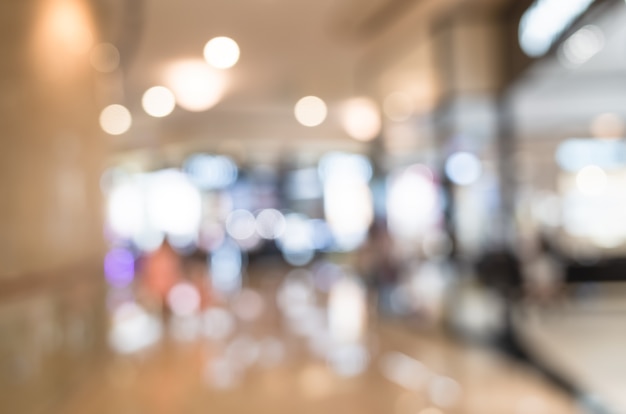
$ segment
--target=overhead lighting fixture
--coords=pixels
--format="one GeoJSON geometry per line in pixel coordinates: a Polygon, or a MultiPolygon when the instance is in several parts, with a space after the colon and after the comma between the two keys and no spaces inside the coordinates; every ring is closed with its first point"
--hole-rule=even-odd
{"type": "Polygon", "coordinates": [[[351,99],[344,104],[341,115],[341,122],[344,129],[352,138],[361,141],[370,141],[376,137],[380,131],[381,127],[381,119],[378,107],[374,101],[369,98],[363,97],[351,99]]]}
{"type": "Polygon", "coordinates": [[[315,96],[307,96],[302,98],[296,103],[294,111],[297,121],[304,126],[311,127],[318,126],[325,121],[327,114],[327,106],[323,100],[315,96]]]}
{"type": "Polygon", "coordinates": [[[214,38],[207,42],[204,48],[204,58],[208,64],[218,69],[227,69],[233,67],[238,62],[240,55],[240,50],[238,45],[232,38],[222,36],[214,38]]]}
{"type": "Polygon", "coordinates": [[[117,104],[107,106],[101,113],[99,119],[101,128],[107,133],[111,135],[120,135],[128,131],[132,123],[132,117],[128,109],[121,105],[117,104]]]}
{"type": "Polygon", "coordinates": [[[159,118],[167,116],[174,110],[176,103],[174,94],[167,88],[162,86],[156,86],[147,90],[144,94],[142,100],[142,105],[146,113],[151,116],[159,118]]]}
{"type": "Polygon", "coordinates": [[[577,18],[584,14],[591,5],[594,0],[536,0],[524,14],[520,20],[518,37],[521,48],[528,56],[536,58],[545,55],[559,38],[577,18]]]}
{"type": "Polygon", "coordinates": [[[168,84],[174,92],[177,104],[188,111],[197,112],[208,110],[217,104],[222,98],[226,88],[226,80],[223,74],[214,70],[202,60],[190,60],[177,63],[171,67],[167,74],[168,84]]]}

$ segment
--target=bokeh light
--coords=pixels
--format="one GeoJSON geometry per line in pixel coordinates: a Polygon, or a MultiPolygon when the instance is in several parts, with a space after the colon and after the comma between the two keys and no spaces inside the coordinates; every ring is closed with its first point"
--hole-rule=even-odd
{"type": "Polygon", "coordinates": [[[243,321],[250,322],[254,321],[260,318],[265,308],[265,303],[263,297],[255,291],[251,289],[243,289],[233,300],[233,311],[236,316],[243,321]]]}
{"type": "Polygon", "coordinates": [[[158,229],[166,233],[180,236],[197,234],[200,225],[202,213],[202,205],[200,193],[184,174],[176,170],[163,170],[150,174],[147,191],[147,215],[151,223],[158,229]]]}
{"type": "Polygon", "coordinates": [[[43,10],[41,14],[42,18],[37,27],[37,39],[44,45],[49,45],[47,52],[50,57],[55,59],[49,63],[68,64],[62,61],[69,57],[82,55],[88,53],[94,44],[94,34],[88,6],[84,2],[77,0],[57,0],[42,3],[43,10]]]}
{"type": "Polygon", "coordinates": [[[559,49],[559,57],[561,62],[567,66],[578,66],[583,64],[589,60],[595,55],[603,49],[605,41],[603,32],[597,26],[587,25],[577,31],[567,39],[559,49]]]}
{"type": "Polygon", "coordinates": [[[374,101],[369,98],[363,97],[358,98],[354,98],[344,103],[341,112],[341,124],[348,135],[357,140],[362,141],[369,141],[375,138],[379,133],[382,125],[378,107],[374,101]]]}
{"type": "Polygon", "coordinates": [[[419,361],[405,354],[398,352],[391,352],[383,355],[380,360],[380,366],[381,372],[386,379],[410,391],[421,391],[430,375],[429,370],[419,361]]]}
{"type": "Polygon", "coordinates": [[[132,122],[132,117],[128,109],[121,105],[117,104],[107,106],[102,111],[99,119],[101,128],[107,133],[111,135],[120,135],[126,132],[130,129],[132,122]]]}
{"type": "Polygon", "coordinates": [[[461,392],[461,388],[457,381],[447,377],[438,376],[432,379],[430,382],[428,389],[429,396],[431,400],[435,405],[446,408],[454,406],[459,400],[461,392]]]}
{"type": "Polygon", "coordinates": [[[189,316],[198,312],[200,308],[200,295],[197,288],[193,284],[181,282],[171,288],[167,295],[167,303],[174,314],[180,316],[189,316]]]}
{"type": "Polygon", "coordinates": [[[358,247],[364,240],[374,217],[372,194],[366,181],[342,179],[344,177],[337,177],[337,181],[331,180],[324,184],[324,210],[328,224],[336,240],[338,247],[343,250],[352,250],[358,247]]]}
{"type": "Polygon", "coordinates": [[[117,235],[125,237],[130,237],[141,231],[143,225],[144,215],[143,199],[140,187],[134,182],[127,181],[122,183],[114,188],[109,195],[108,200],[108,207],[107,211],[108,221],[111,228],[117,235]]]}
{"type": "Polygon", "coordinates": [[[465,152],[458,152],[451,155],[447,160],[445,164],[445,172],[448,178],[454,183],[458,185],[465,186],[472,184],[478,180],[482,173],[482,166],[480,160],[473,154],[465,152]]]}
{"type": "Polygon", "coordinates": [[[294,112],[297,121],[304,126],[311,127],[318,126],[325,121],[327,114],[327,108],[325,102],[321,99],[315,96],[307,96],[300,99],[295,105],[294,112]]]}
{"type": "Polygon", "coordinates": [[[285,230],[277,240],[280,249],[286,261],[295,266],[303,266],[310,262],[313,258],[315,253],[314,241],[314,229],[308,217],[301,214],[292,213],[285,216],[285,230]]]}
{"type": "Polygon", "coordinates": [[[157,229],[152,226],[145,226],[132,235],[132,241],[136,247],[144,253],[149,253],[154,251],[158,249],[162,244],[165,239],[165,234],[161,230],[157,229]]]}
{"type": "Polygon", "coordinates": [[[347,177],[353,179],[367,182],[371,180],[373,172],[373,168],[368,158],[360,154],[354,154],[342,152],[331,152],[324,155],[319,162],[318,170],[321,180],[324,183],[337,179],[337,177],[347,177]]]}
{"type": "Polygon", "coordinates": [[[98,71],[104,73],[109,73],[114,71],[119,67],[120,59],[119,51],[113,44],[107,43],[100,43],[93,48],[90,55],[90,64],[98,71]]]}
{"type": "Polygon", "coordinates": [[[432,179],[432,172],[424,165],[414,165],[391,176],[389,186],[386,205],[388,217],[388,227],[391,234],[402,240],[412,240],[424,235],[439,220],[439,211],[437,190],[432,179]]]}
{"type": "Polygon", "coordinates": [[[612,139],[569,139],[560,143],[555,154],[556,161],[563,170],[570,172],[577,172],[589,165],[595,165],[602,168],[609,169],[618,169],[623,167],[626,157],[626,145],[622,140],[612,139]]]}
{"type": "Polygon", "coordinates": [[[184,170],[193,182],[197,186],[205,190],[214,190],[226,188],[235,183],[238,176],[238,170],[233,160],[228,157],[219,155],[198,154],[194,154],[187,159],[184,164],[184,170]]]}
{"type": "Polygon", "coordinates": [[[138,352],[155,344],[162,338],[162,327],[158,319],[150,315],[140,306],[131,302],[120,305],[114,312],[112,319],[112,326],[109,332],[109,343],[113,350],[119,353],[128,354],[138,352]]]}
{"type": "Polygon", "coordinates": [[[147,114],[154,117],[164,117],[170,114],[174,110],[176,103],[174,95],[168,88],[161,86],[154,86],[147,90],[142,97],[142,106],[147,114]]]}
{"type": "Polygon", "coordinates": [[[369,355],[366,348],[362,345],[358,343],[343,345],[333,347],[328,354],[327,358],[334,372],[338,375],[344,377],[352,377],[363,373],[367,368],[369,360],[369,355]]]}
{"type": "Polygon", "coordinates": [[[203,51],[204,57],[207,63],[212,66],[219,69],[227,69],[233,67],[238,62],[240,55],[240,50],[238,45],[232,38],[222,36],[220,37],[216,37],[207,42],[203,51]]]}
{"type": "Polygon", "coordinates": [[[238,245],[230,239],[226,239],[218,248],[213,251],[210,259],[211,281],[213,288],[218,294],[227,295],[237,292],[241,287],[242,279],[243,261],[242,252],[238,245]]]}
{"type": "Polygon", "coordinates": [[[280,211],[273,209],[265,209],[258,213],[256,219],[256,231],[262,238],[270,240],[276,239],[284,233],[286,226],[286,221],[284,216],[280,211]]]}
{"type": "Polygon", "coordinates": [[[129,250],[118,248],[110,251],[106,254],[104,264],[105,276],[107,281],[112,287],[119,288],[125,287],[131,284],[134,278],[135,270],[135,262],[133,254],[129,250]]]}
{"type": "Polygon", "coordinates": [[[402,92],[395,92],[388,95],[383,102],[383,109],[386,116],[393,121],[399,122],[406,121],[413,114],[414,106],[411,96],[402,92]]]}
{"type": "Polygon", "coordinates": [[[232,314],[223,308],[209,308],[204,313],[202,319],[203,319],[202,332],[207,337],[214,340],[224,340],[234,332],[235,328],[236,322],[232,314]]]}
{"type": "Polygon", "coordinates": [[[344,277],[333,285],[328,300],[328,317],[329,329],[334,342],[341,344],[352,344],[357,343],[362,339],[365,332],[367,311],[366,308],[366,300],[364,288],[355,278],[349,277],[344,277]]]}
{"type": "Polygon", "coordinates": [[[174,93],[178,105],[186,110],[194,112],[200,112],[208,110],[217,104],[222,98],[226,89],[226,80],[223,74],[217,72],[209,66],[204,61],[196,60],[189,60],[174,64],[169,69],[167,73],[167,84],[174,93]]]}
{"type": "Polygon", "coordinates": [[[607,184],[607,175],[603,169],[595,165],[591,165],[580,170],[576,176],[576,184],[579,191],[585,195],[592,196],[600,195],[606,190],[607,184]]]}
{"type": "Polygon", "coordinates": [[[247,210],[239,209],[230,213],[226,221],[226,230],[230,236],[237,240],[244,240],[250,238],[255,233],[256,227],[256,223],[254,215],[247,210]]]}
{"type": "Polygon", "coordinates": [[[323,184],[325,216],[338,248],[342,250],[352,250],[359,246],[364,240],[374,215],[373,206],[373,198],[368,183],[372,174],[372,166],[368,159],[362,155],[342,153],[328,153],[320,160],[319,169],[323,184]]]}
{"type": "Polygon", "coordinates": [[[548,52],[550,48],[567,27],[569,27],[573,21],[586,11],[594,0],[583,0],[569,1],[565,2],[561,0],[544,0],[534,2],[527,10],[521,18],[519,26],[519,42],[522,49],[528,56],[535,57],[539,57],[548,52]]]}

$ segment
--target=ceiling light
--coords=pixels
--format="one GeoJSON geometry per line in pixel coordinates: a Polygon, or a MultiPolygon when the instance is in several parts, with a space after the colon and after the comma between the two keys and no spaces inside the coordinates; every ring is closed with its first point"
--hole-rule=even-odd
{"type": "Polygon", "coordinates": [[[111,135],[119,135],[125,133],[130,127],[132,123],[132,117],[128,109],[121,105],[114,104],[106,107],[100,114],[100,124],[102,129],[107,133],[111,135]]]}
{"type": "Polygon", "coordinates": [[[522,49],[529,57],[539,57],[547,53],[554,43],[569,26],[590,7],[594,0],[537,0],[529,7],[520,20],[519,29],[519,42],[522,49]]]}
{"type": "Polygon", "coordinates": [[[174,109],[176,104],[174,95],[168,88],[161,86],[156,86],[147,90],[144,94],[142,100],[142,105],[146,113],[154,117],[164,117],[170,114],[174,109]]]}
{"type": "Polygon", "coordinates": [[[227,69],[232,67],[239,61],[240,51],[238,44],[233,39],[226,37],[216,37],[207,42],[204,48],[204,57],[207,63],[216,68],[221,69],[227,69]]]}
{"type": "Polygon", "coordinates": [[[353,138],[360,141],[369,141],[375,138],[381,130],[381,121],[379,112],[376,103],[368,98],[362,97],[360,98],[354,98],[346,102],[342,109],[341,118],[342,125],[345,131],[353,138]]]}
{"type": "Polygon", "coordinates": [[[326,119],[327,113],[327,107],[323,100],[314,96],[308,96],[301,99],[296,103],[294,113],[298,122],[305,126],[312,127],[319,125],[326,119]]]}
{"type": "Polygon", "coordinates": [[[178,105],[187,110],[195,112],[205,111],[216,105],[221,99],[225,91],[226,83],[223,75],[214,70],[204,62],[200,60],[191,60],[178,63],[172,66],[167,74],[168,84],[173,91],[178,105]]]}

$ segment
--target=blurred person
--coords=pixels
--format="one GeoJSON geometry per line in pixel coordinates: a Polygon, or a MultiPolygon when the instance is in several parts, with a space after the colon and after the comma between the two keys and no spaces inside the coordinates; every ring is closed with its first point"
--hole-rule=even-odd
{"type": "Polygon", "coordinates": [[[509,354],[519,358],[526,358],[526,354],[520,344],[514,325],[513,318],[516,305],[522,297],[523,291],[523,278],[520,260],[510,248],[505,247],[484,252],[475,265],[475,269],[478,281],[482,284],[483,288],[500,297],[503,305],[501,310],[502,316],[501,332],[497,332],[494,339],[497,345],[509,354]]]}
{"type": "Polygon", "coordinates": [[[141,276],[141,284],[147,295],[157,302],[161,310],[166,310],[166,298],[171,288],[183,278],[182,263],[179,256],[166,239],[158,249],[148,254],[143,258],[140,272],[141,276]]]}
{"type": "Polygon", "coordinates": [[[357,259],[357,266],[359,273],[365,276],[366,282],[370,290],[377,298],[379,310],[384,313],[391,313],[393,308],[391,303],[393,291],[397,285],[399,273],[399,267],[393,256],[393,241],[384,223],[380,221],[375,221],[370,227],[367,240],[359,251],[357,259]]]}
{"type": "Polygon", "coordinates": [[[531,257],[524,270],[525,288],[528,297],[534,302],[541,304],[548,304],[558,299],[563,288],[564,282],[564,268],[563,261],[545,234],[541,234],[539,238],[538,245],[535,252],[531,257]]]}

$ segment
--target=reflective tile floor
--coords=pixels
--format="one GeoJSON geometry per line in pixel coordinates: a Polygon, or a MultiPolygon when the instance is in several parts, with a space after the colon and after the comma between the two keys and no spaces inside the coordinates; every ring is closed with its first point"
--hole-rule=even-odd
{"type": "Polygon", "coordinates": [[[113,356],[86,380],[68,401],[59,407],[58,414],[201,414],[211,413],[274,414],[291,413],[429,414],[463,413],[474,414],[569,414],[578,412],[572,400],[529,368],[509,360],[495,352],[459,343],[439,333],[422,333],[401,323],[370,318],[362,342],[329,346],[323,329],[316,326],[314,315],[326,314],[324,300],[313,300],[308,308],[287,316],[276,305],[277,282],[244,290],[246,300],[238,305],[222,305],[218,314],[208,317],[213,323],[207,331],[205,322],[171,318],[162,341],[138,353],[113,356]],[[256,307],[240,306],[242,303],[257,303],[256,307]]]}

